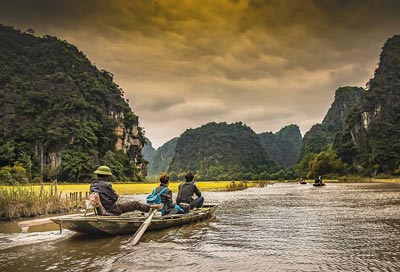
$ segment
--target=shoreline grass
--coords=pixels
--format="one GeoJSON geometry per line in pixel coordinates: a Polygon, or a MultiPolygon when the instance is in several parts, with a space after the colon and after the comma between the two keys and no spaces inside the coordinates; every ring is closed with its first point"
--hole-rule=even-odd
{"type": "Polygon", "coordinates": [[[13,186],[9,188],[0,188],[0,220],[8,220],[20,217],[30,217],[42,215],[69,211],[69,207],[65,204],[63,200],[56,196],[50,194],[44,190],[37,192],[31,187],[29,188],[24,188],[13,186]]]}

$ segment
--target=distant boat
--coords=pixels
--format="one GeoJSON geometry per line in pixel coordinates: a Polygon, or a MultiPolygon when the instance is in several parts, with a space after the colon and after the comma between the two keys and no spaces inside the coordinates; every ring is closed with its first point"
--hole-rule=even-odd
{"type": "MultiPolygon", "coordinates": [[[[134,233],[142,224],[146,218],[142,213],[132,215],[112,216],[94,216],[66,217],[61,216],[55,219],[50,219],[54,222],[64,228],[77,232],[93,235],[121,235],[134,233]]],[[[159,230],[200,221],[210,218],[217,208],[217,205],[209,204],[211,205],[205,205],[200,209],[190,211],[188,214],[177,214],[166,216],[154,216],[147,230],[159,230]]]]}
{"type": "Polygon", "coordinates": [[[306,184],[308,183],[304,180],[302,180],[298,183],[302,184],[306,184]]]}
{"type": "Polygon", "coordinates": [[[325,186],[325,183],[313,183],[313,186],[325,186]]]}

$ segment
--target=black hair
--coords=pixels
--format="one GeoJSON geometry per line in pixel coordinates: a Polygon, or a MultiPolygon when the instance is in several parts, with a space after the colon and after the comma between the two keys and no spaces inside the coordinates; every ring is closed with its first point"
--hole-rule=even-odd
{"type": "Polygon", "coordinates": [[[186,182],[190,182],[193,181],[194,177],[194,175],[193,174],[189,172],[189,173],[186,174],[185,177],[186,182]]]}

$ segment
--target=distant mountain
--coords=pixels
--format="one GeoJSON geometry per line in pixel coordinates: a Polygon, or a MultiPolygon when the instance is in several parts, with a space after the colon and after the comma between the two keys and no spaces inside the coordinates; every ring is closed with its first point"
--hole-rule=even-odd
{"type": "Polygon", "coordinates": [[[149,165],[151,165],[153,161],[153,157],[155,152],[156,152],[156,149],[153,148],[151,141],[147,138],[145,138],[146,140],[146,142],[144,146],[142,151],[144,159],[148,162],[149,165]]]}
{"type": "Polygon", "coordinates": [[[345,125],[345,121],[351,111],[360,103],[361,95],[366,91],[360,87],[348,87],[342,87],[336,90],[335,94],[335,98],[321,124],[317,124],[311,127],[309,131],[305,133],[302,144],[300,159],[304,157],[305,154],[310,153],[318,153],[327,149],[329,144],[333,144],[336,134],[344,129],[345,125]]]}
{"type": "Polygon", "coordinates": [[[267,153],[271,158],[273,160],[287,167],[290,167],[296,164],[298,161],[300,153],[302,141],[302,136],[299,129],[298,125],[290,125],[283,128],[275,134],[271,132],[266,132],[259,134],[260,139],[263,146],[267,153]]]}
{"type": "Polygon", "coordinates": [[[167,172],[170,164],[175,154],[175,150],[179,137],[175,137],[164,144],[156,150],[154,154],[152,159],[152,163],[149,166],[148,171],[149,175],[156,175],[167,172]]]}
{"type": "Polygon", "coordinates": [[[277,170],[277,166],[266,153],[258,136],[252,129],[240,122],[232,124],[212,122],[195,129],[188,129],[179,138],[176,146],[175,155],[170,165],[169,170],[178,173],[190,171],[195,172],[200,179],[210,179],[224,180],[244,178],[253,175],[257,175],[261,172],[267,172],[272,173],[277,170]]]}
{"type": "Polygon", "coordinates": [[[342,133],[338,136],[334,146],[343,160],[365,174],[378,173],[382,172],[391,174],[395,172],[400,173],[400,92],[400,35],[396,35],[386,41],[380,56],[380,60],[379,67],[375,70],[374,78],[369,81],[369,89],[363,93],[359,106],[352,111],[346,123],[347,123],[342,133]]]}
{"type": "MultiPolygon", "coordinates": [[[[97,69],[77,47],[51,36],[37,37],[0,24],[0,166],[12,166],[17,162],[23,162],[28,178],[32,177],[70,181],[80,181],[90,179],[96,166],[103,164],[109,165],[117,178],[137,179],[144,167],[141,151],[144,141],[142,129],[138,124],[138,117],[133,112],[123,97],[123,92],[113,80],[113,75],[106,71],[97,69]]],[[[0,179],[12,179],[6,182],[14,182],[12,171],[8,174],[6,169],[0,179]]]]}

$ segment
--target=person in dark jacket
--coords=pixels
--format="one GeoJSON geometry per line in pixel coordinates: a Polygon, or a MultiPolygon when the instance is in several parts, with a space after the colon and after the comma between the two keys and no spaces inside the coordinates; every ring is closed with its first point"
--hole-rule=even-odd
{"type": "MultiPolygon", "coordinates": [[[[105,210],[105,215],[109,214],[112,215],[120,215],[120,214],[132,211],[139,210],[144,212],[148,212],[152,209],[158,209],[162,208],[162,205],[150,205],[142,203],[138,201],[122,201],[119,196],[112,187],[111,183],[107,182],[108,177],[113,176],[110,168],[106,166],[101,166],[93,173],[97,174],[97,178],[92,181],[90,187],[90,193],[98,193],[100,197],[100,201],[102,205],[105,210]]],[[[101,214],[104,212],[100,212],[100,216],[101,214]]]]}
{"type": "Polygon", "coordinates": [[[183,206],[181,203],[185,203],[190,205],[190,209],[197,208],[201,208],[204,202],[204,198],[201,194],[201,193],[194,180],[194,176],[192,173],[188,173],[185,177],[186,182],[179,185],[178,190],[178,195],[176,201],[178,205],[183,206]],[[193,194],[196,194],[197,198],[193,199],[193,194]]]}

